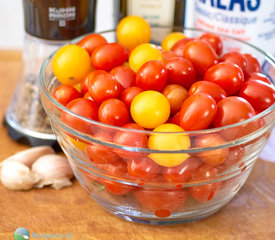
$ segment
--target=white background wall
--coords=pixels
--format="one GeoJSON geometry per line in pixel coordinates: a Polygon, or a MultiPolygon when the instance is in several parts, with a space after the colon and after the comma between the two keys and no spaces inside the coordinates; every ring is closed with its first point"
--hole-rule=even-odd
{"type": "MultiPolygon", "coordinates": [[[[23,26],[23,17],[22,0],[0,0],[0,49],[18,49],[22,48],[23,42],[24,27],[23,26]]],[[[96,24],[96,30],[101,31],[99,30],[104,30],[113,25],[111,17],[104,17],[107,16],[111,16],[114,8],[114,4],[117,4],[119,0],[97,0],[97,12],[98,14],[96,24]]],[[[192,5],[194,2],[194,0],[188,0],[186,4],[190,4],[186,7],[191,10],[188,11],[188,20],[187,22],[188,26],[193,25],[190,21],[192,18],[192,5]]]]}
{"type": "Polygon", "coordinates": [[[21,0],[0,0],[0,49],[17,49],[22,47],[23,41],[23,17],[22,4],[21,0]]]}
{"type": "MultiPolygon", "coordinates": [[[[22,0],[0,0],[0,49],[18,49],[22,48],[23,42],[24,31],[23,22],[23,17],[22,0]]],[[[99,0],[97,6],[97,13],[102,13],[97,15],[96,28],[98,30],[104,30],[108,28],[113,26],[112,17],[104,17],[105,16],[112,16],[112,12],[114,8],[114,2],[117,2],[119,0],[99,0]],[[104,12],[104,16],[102,14],[104,12]]]]}

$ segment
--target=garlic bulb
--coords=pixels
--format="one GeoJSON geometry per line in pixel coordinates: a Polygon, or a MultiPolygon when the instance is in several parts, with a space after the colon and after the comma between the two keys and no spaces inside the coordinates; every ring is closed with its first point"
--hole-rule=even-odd
{"type": "Polygon", "coordinates": [[[35,147],[16,153],[0,163],[0,179],[5,187],[11,190],[24,190],[31,189],[35,184],[35,187],[42,188],[43,186],[50,185],[56,189],[60,189],[67,186],[69,186],[73,183],[69,180],[73,177],[73,173],[66,158],[55,154],[54,150],[49,146],[38,146],[40,147],[35,147]]]}
{"type": "Polygon", "coordinates": [[[52,147],[48,146],[38,146],[36,147],[28,148],[28,149],[18,152],[15,154],[11,156],[2,162],[1,165],[5,162],[11,160],[19,161],[20,162],[24,164],[25,166],[30,167],[31,167],[34,162],[40,157],[47,154],[53,154],[55,153],[52,147]]]}
{"type": "Polygon", "coordinates": [[[73,176],[73,173],[71,169],[67,159],[59,155],[53,154],[47,154],[37,159],[32,166],[32,171],[37,174],[41,179],[34,187],[41,188],[46,185],[52,185],[52,187],[58,190],[64,187],[69,186],[72,184],[70,180],[73,176]]]}
{"type": "Polygon", "coordinates": [[[0,175],[2,184],[7,188],[11,190],[28,190],[32,188],[35,183],[39,182],[40,178],[38,174],[34,173],[26,166],[20,162],[14,160],[10,160],[3,163],[2,163],[0,171],[0,175]]]}

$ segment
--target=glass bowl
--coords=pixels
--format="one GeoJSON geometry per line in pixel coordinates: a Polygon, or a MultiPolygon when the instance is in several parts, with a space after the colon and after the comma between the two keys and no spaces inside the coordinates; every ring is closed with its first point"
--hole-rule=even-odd
{"type": "MultiPolygon", "coordinates": [[[[187,222],[206,217],[217,211],[232,199],[244,184],[252,169],[254,164],[268,140],[275,121],[275,104],[259,114],[248,120],[232,125],[219,128],[177,133],[159,133],[111,126],[76,115],[57,102],[52,96],[52,92],[60,84],[55,77],[52,70],[53,53],[44,63],[40,73],[41,95],[42,102],[58,142],[68,158],[75,175],[82,186],[94,200],[106,210],[124,219],[135,222],[163,225],[187,222]],[[132,147],[131,144],[122,145],[113,140],[118,136],[124,136],[136,141],[153,136],[166,138],[189,137],[191,145],[188,149],[175,151],[155,150],[144,147],[132,147]],[[174,158],[179,159],[189,157],[183,164],[180,169],[176,167],[172,169],[153,164],[151,159],[153,155],[163,158],[174,158]],[[62,111],[89,127],[89,132],[82,132],[74,129],[64,123],[61,118],[62,111]],[[218,158],[222,156],[226,156],[225,162],[217,166],[208,165],[201,160],[208,158],[218,158]],[[139,170],[130,176],[127,172],[129,165],[139,170]],[[204,139],[204,147],[196,147],[195,142],[204,139]],[[182,177],[178,177],[180,171],[184,173],[182,177]],[[218,140],[222,136],[225,141],[218,140]]],[[[243,53],[250,53],[257,57],[267,75],[275,71],[275,61],[270,55],[247,43],[228,37],[222,36],[224,46],[236,45],[242,48],[243,53]]],[[[170,32],[175,29],[163,27],[152,28],[152,42],[159,42],[170,32]]],[[[201,35],[203,31],[192,29],[179,29],[192,38],[201,35]]],[[[115,30],[101,33],[110,43],[116,40],[115,30]]],[[[79,38],[72,42],[78,42],[79,38]]]]}

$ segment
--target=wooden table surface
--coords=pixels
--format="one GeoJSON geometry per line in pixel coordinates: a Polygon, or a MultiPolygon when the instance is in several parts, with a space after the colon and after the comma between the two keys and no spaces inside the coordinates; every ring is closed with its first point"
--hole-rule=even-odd
{"type": "MultiPolygon", "coordinates": [[[[172,226],[154,226],[132,223],[120,219],[107,212],[97,205],[80,186],[77,181],[73,181],[73,186],[59,191],[48,188],[17,192],[8,190],[0,185],[0,240],[13,240],[13,232],[19,227],[26,227],[32,233],[68,234],[72,233],[72,240],[114,240],[118,239],[125,240],[152,240],[185,239],[199,240],[203,239],[212,240],[270,240],[275,239],[275,152],[275,136],[274,132],[262,156],[257,162],[247,182],[232,201],[215,214],[205,219],[194,222],[172,226]]],[[[20,66],[21,56],[20,52],[12,51],[0,51],[0,119],[2,124],[5,111],[10,102],[16,84],[20,66]]],[[[28,148],[28,146],[17,143],[10,139],[7,134],[7,130],[1,123],[0,128],[0,161],[20,150],[28,148]]]]}

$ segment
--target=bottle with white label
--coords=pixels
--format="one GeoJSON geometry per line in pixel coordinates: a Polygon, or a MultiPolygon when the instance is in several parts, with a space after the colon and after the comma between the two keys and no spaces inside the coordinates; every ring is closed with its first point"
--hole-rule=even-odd
{"type": "Polygon", "coordinates": [[[180,26],[184,26],[185,22],[185,14],[186,0],[121,0],[120,5],[122,17],[128,15],[135,15],[140,16],[146,19],[151,26],[174,26],[172,25],[180,26]]]}
{"type": "MultiPolygon", "coordinates": [[[[275,55],[275,0],[195,0],[195,16],[194,26],[203,30],[215,32],[227,35],[246,41],[263,50],[275,55]]],[[[228,45],[226,50],[246,50],[233,45],[228,45]]]]}
{"type": "MultiPolygon", "coordinates": [[[[275,57],[275,0],[195,0],[194,10],[195,8],[194,17],[194,27],[205,30],[219,33],[243,40],[266,52],[275,57]]],[[[225,51],[237,51],[246,52],[245,45],[241,49],[239,44],[230,43],[223,47],[225,51]]],[[[270,76],[275,76],[275,73],[270,70],[271,69],[270,64],[265,61],[261,62],[262,68],[262,72],[270,76]]]]}

